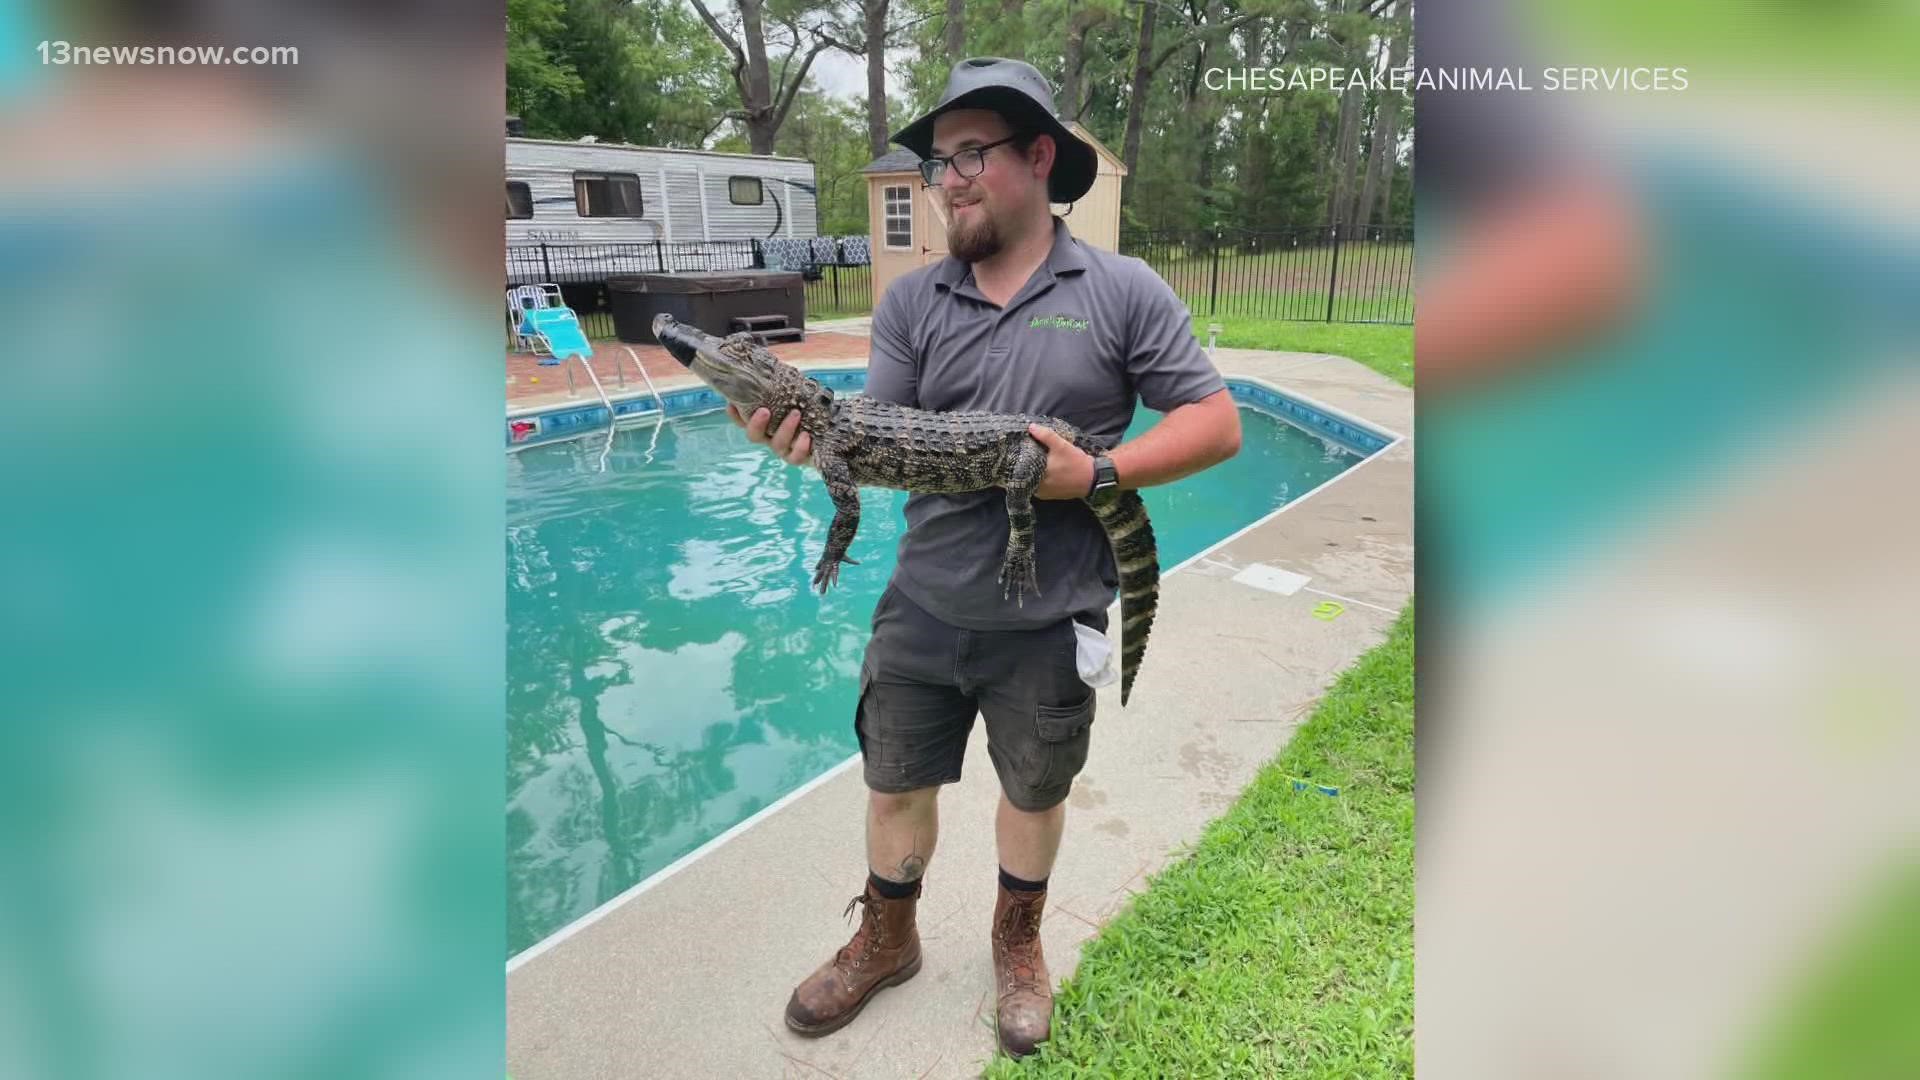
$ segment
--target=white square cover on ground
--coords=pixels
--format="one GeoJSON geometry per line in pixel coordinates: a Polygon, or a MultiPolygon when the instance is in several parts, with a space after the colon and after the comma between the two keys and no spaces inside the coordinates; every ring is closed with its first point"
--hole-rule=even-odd
{"type": "Polygon", "coordinates": [[[1241,570],[1231,579],[1238,583],[1284,595],[1292,595],[1309,582],[1312,578],[1261,563],[1252,563],[1241,570]]]}

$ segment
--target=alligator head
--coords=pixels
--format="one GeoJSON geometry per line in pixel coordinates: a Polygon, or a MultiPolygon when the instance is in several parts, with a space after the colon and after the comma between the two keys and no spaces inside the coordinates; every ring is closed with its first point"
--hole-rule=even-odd
{"type": "Polygon", "coordinates": [[[738,408],[743,415],[750,416],[759,408],[767,408],[777,424],[790,410],[803,412],[802,429],[812,432],[822,430],[829,424],[834,393],[794,367],[783,362],[745,333],[718,339],[693,327],[678,323],[670,314],[657,315],[652,326],[656,337],[673,357],[738,408]]]}

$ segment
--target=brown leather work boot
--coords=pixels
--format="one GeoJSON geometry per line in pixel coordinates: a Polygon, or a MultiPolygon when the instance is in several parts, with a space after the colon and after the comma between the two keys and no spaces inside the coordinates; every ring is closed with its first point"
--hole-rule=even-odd
{"type": "Polygon", "coordinates": [[[1001,885],[998,892],[992,932],[993,955],[998,998],[996,1018],[999,1044],[1014,1059],[1032,1053],[1037,1044],[1049,1038],[1053,1001],[1052,983],[1042,950],[1039,930],[1047,892],[1015,892],[1001,885]]]}
{"type": "Polygon", "coordinates": [[[844,914],[850,914],[855,904],[864,904],[863,918],[851,941],[795,988],[786,1008],[786,1025],[800,1035],[818,1038],[850,1023],[878,990],[908,981],[921,969],[922,953],[914,917],[922,883],[916,881],[913,895],[896,901],[879,895],[869,882],[863,894],[851,899],[844,914]]]}

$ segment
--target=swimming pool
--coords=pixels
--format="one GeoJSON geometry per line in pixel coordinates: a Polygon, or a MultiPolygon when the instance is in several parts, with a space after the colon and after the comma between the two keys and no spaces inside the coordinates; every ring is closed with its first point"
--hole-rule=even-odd
{"type": "MultiPolygon", "coordinates": [[[[871,609],[891,573],[905,493],[865,489],[861,528],[837,588],[820,598],[807,585],[834,509],[816,474],[778,462],[717,413],[674,420],[655,435],[648,424],[615,435],[602,472],[600,436],[526,448],[507,459],[509,956],[522,951],[858,752],[850,720],[871,609]]],[[[1245,429],[1241,454],[1211,471],[1145,493],[1168,569],[1362,461],[1359,451],[1246,405],[1248,401],[1312,424],[1330,421],[1262,389],[1236,384],[1245,429]]],[[[1158,418],[1143,408],[1129,438],[1158,418]]],[[[1152,678],[1152,651],[1141,678],[1152,678]]]]}

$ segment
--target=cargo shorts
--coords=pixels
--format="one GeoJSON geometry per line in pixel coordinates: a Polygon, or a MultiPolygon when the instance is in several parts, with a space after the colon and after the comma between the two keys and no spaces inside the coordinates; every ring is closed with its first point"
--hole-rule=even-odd
{"type": "MultiPolygon", "coordinates": [[[[894,794],[958,781],[975,716],[985,717],[990,757],[1008,801],[1021,810],[1041,811],[1063,802],[1087,759],[1096,697],[1077,672],[1074,618],[1032,630],[971,631],[946,625],[890,585],[875,606],[871,638],[864,658],[855,722],[869,789],[894,794]]],[[[1077,615],[1077,620],[1104,633],[1108,614],[1104,610],[1077,615]]]]}

